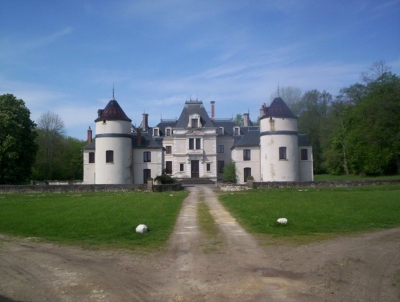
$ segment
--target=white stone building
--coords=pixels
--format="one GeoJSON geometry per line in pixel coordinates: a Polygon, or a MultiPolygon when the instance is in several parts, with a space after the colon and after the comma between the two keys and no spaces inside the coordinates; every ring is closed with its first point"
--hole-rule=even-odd
{"type": "Polygon", "coordinates": [[[313,181],[313,171],[312,148],[305,135],[297,134],[297,118],[279,96],[267,108],[264,104],[260,110],[260,126],[253,126],[248,113],[244,115],[244,126],[237,126],[232,119],[215,119],[215,103],[211,102],[211,117],[207,112],[202,101],[186,101],[179,119],[163,120],[155,127],[148,127],[148,115],[143,113],[143,120],[140,126],[135,128],[115,99],[111,100],[103,110],[99,110],[96,121],[96,135],[93,142],[91,130],[88,130],[88,144],[84,149],[84,184],[139,184],[146,183],[148,178],[166,173],[177,178],[204,178],[214,180],[221,180],[224,166],[233,161],[236,163],[238,182],[243,184],[250,175],[257,181],[313,181]]]}

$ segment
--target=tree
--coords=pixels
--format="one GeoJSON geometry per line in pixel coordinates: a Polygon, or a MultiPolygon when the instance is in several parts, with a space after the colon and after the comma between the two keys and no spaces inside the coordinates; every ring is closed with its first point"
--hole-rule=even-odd
{"type": "Polygon", "coordinates": [[[278,92],[271,95],[272,100],[277,97],[281,97],[293,112],[293,113],[297,115],[299,110],[299,102],[300,104],[302,98],[302,94],[301,89],[297,87],[288,86],[286,87],[281,87],[278,92]]]}
{"type": "Polygon", "coordinates": [[[386,61],[381,60],[379,61],[374,62],[367,72],[362,72],[361,75],[362,80],[367,84],[368,84],[375,81],[386,73],[390,72],[390,67],[386,65],[386,61]]]}
{"type": "Polygon", "coordinates": [[[305,93],[299,103],[299,108],[298,112],[299,116],[298,123],[298,129],[300,133],[306,133],[312,145],[313,149],[314,171],[315,174],[327,172],[323,155],[323,150],[326,146],[328,144],[327,137],[329,130],[326,123],[327,119],[328,105],[332,100],[332,96],[328,93],[324,91],[322,93],[317,90],[312,90],[305,93]]]}
{"type": "Polygon", "coordinates": [[[238,126],[243,126],[243,122],[244,120],[242,114],[237,114],[234,120],[234,123],[238,126]]]}
{"type": "Polygon", "coordinates": [[[39,179],[54,179],[54,169],[56,165],[55,157],[57,153],[62,152],[61,147],[65,132],[64,123],[59,115],[58,115],[49,111],[42,114],[39,118],[37,124],[39,151],[37,157],[37,161],[35,167],[35,176],[39,179]]]}
{"type": "Polygon", "coordinates": [[[231,162],[224,167],[223,172],[222,179],[224,182],[228,182],[236,184],[237,183],[237,179],[236,166],[235,162],[231,162]]]}
{"type": "Polygon", "coordinates": [[[30,112],[23,100],[17,98],[11,94],[5,94],[0,96],[0,184],[15,184],[28,180],[31,174],[31,168],[34,162],[37,149],[35,141],[36,134],[34,130],[35,124],[30,118],[30,112]]]}

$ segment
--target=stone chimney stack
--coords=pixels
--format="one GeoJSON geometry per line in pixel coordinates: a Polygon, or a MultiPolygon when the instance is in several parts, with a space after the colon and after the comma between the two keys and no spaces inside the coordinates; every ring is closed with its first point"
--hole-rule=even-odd
{"type": "Polygon", "coordinates": [[[145,130],[149,129],[148,128],[148,114],[144,113],[143,114],[142,129],[145,130]]]}
{"type": "Polygon", "coordinates": [[[266,112],[267,108],[265,103],[261,106],[260,111],[260,116],[259,116],[260,118],[266,114],[266,112]]]}
{"type": "Polygon", "coordinates": [[[248,127],[249,125],[249,113],[244,113],[243,115],[243,119],[244,127],[248,127]]]}
{"type": "Polygon", "coordinates": [[[92,141],[92,131],[90,125],[87,131],[87,144],[90,144],[92,141]]]}
{"type": "Polygon", "coordinates": [[[137,128],[137,146],[141,146],[142,137],[141,134],[141,129],[139,128],[137,128]]]}
{"type": "Polygon", "coordinates": [[[210,104],[211,102],[211,120],[214,121],[215,117],[215,101],[211,101],[210,104]]]}

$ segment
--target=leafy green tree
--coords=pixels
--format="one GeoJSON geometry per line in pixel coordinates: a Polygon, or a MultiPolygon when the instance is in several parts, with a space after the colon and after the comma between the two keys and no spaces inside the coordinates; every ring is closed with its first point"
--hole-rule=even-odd
{"type": "Polygon", "coordinates": [[[0,96],[0,184],[15,184],[28,180],[31,174],[31,168],[34,162],[37,149],[35,141],[36,134],[34,130],[35,124],[30,118],[30,112],[23,100],[17,98],[11,94],[5,94],[0,96]]]}
{"type": "Polygon", "coordinates": [[[396,173],[400,174],[400,78],[394,74],[388,72],[371,82],[366,86],[366,90],[361,102],[357,103],[354,109],[352,118],[353,118],[352,128],[347,137],[348,146],[351,157],[351,166],[353,173],[372,174],[381,174],[396,173]]]}
{"type": "Polygon", "coordinates": [[[223,172],[222,179],[224,182],[228,182],[236,184],[237,182],[237,175],[236,166],[235,162],[231,162],[224,167],[223,172]]]}
{"type": "Polygon", "coordinates": [[[298,125],[298,131],[301,133],[306,133],[312,145],[313,149],[314,171],[317,174],[326,172],[326,167],[323,155],[323,150],[329,142],[327,138],[329,130],[326,126],[328,107],[329,103],[332,102],[332,96],[328,93],[324,91],[322,93],[317,90],[312,90],[305,93],[299,103],[298,116],[299,114],[298,125]]]}
{"type": "Polygon", "coordinates": [[[242,114],[237,114],[234,120],[234,123],[238,126],[243,126],[243,122],[244,120],[242,114]]]}

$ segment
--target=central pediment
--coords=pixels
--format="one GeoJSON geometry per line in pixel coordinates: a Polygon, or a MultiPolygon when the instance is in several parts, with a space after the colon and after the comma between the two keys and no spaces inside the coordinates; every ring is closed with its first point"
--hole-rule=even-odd
{"type": "Polygon", "coordinates": [[[204,132],[197,130],[188,130],[186,133],[186,135],[200,136],[204,136],[205,135],[204,132]]]}

